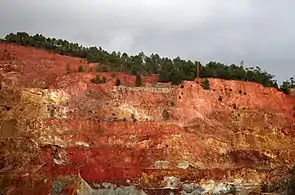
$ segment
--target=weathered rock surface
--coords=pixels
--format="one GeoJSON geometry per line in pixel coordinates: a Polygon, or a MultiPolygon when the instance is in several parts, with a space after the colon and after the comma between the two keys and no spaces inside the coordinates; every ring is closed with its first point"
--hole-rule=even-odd
{"type": "MultiPolygon", "coordinates": [[[[52,54],[44,51],[10,45],[0,45],[0,70],[1,78],[0,113],[0,162],[1,190],[7,194],[75,194],[214,194],[238,193],[242,194],[259,193],[261,184],[276,183],[284,183],[289,176],[289,169],[295,165],[295,154],[294,97],[287,96],[273,88],[265,88],[255,83],[210,79],[211,90],[205,90],[199,85],[197,80],[184,82],[183,87],[156,84],[157,76],[143,78],[144,87],[134,87],[135,77],[120,72],[114,77],[109,73],[100,73],[109,80],[106,84],[93,85],[90,80],[97,73],[66,73],[67,63],[75,71],[80,64],[88,70],[91,65],[80,59],[52,54]],[[118,87],[113,86],[117,77],[121,79],[123,85],[118,87]]],[[[283,187],[275,190],[280,191],[283,187]]]]}

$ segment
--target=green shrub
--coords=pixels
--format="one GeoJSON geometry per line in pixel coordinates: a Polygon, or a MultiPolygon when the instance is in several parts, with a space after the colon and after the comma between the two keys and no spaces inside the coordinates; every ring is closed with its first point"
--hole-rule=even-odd
{"type": "Polygon", "coordinates": [[[102,81],[99,74],[97,74],[96,77],[91,79],[91,82],[97,84],[102,83],[102,81]]]}
{"type": "Polygon", "coordinates": [[[222,97],[220,95],[218,99],[221,103],[222,101],[222,97]]]}
{"type": "Polygon", "coordinates": [[[107,81],[106,77],[103,76],[102,81],[102,83],[106,83],[107,81]]]}
{"type": "Polygon", "coordinates": [[[116,84],[114,85],[118,86],[122,84],[121,83],[120,79],[117,78],[116,80],[116,84]]]}
{"type": "Polygon", "coordinates": [[[79,72],[84,72],[84,67],[83,66],[79,66],[78,71],[79,72]]]}
{"type": "Polygon", "coordinates": [[[242,94],[242,90],[239,90],[239,94],[242,94]]]}
{"type": "Polygon", "coordinates": [[[175,103],[173,102],[170,103],[171,106],[175,106],[175,103]]]}
{"type": "Polygon", "coordinates": [[[210,90],[210,83],[208,79],[205,79],[201,84],[201,86],[204,88],[202,89],[209,90],[210,90]]]}
{"type": "Polygon", "coordinates": [[[140,76],[138,74],[136,77],[136,87],[140,87],[142,84],[142,80],[140,76]]]}

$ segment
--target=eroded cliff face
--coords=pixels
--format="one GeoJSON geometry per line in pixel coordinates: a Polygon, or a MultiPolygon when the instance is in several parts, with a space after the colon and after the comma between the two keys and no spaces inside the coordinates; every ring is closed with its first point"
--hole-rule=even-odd
{"type": "Polygon", "coordinates": [[[51,191],[69,194],[95,194],[128,192],[134,194],[168,194],[172,192],[180,194],[231,193],[235,191],[246,194],[253,192],[259,193],[261,185],[268,184],[278,187],[272,191],[283,189],[289,177],[289,169],[295,165],[294,114],[293,107],[295,103],[294,99],[272,88],[266,88],[254,83],[210,79],[210,90],[205,90],[199,85],[203,80],[187,81],[181,86],[173,86],[156,83],[157,76],[143,77],[143,87],[134,87],[135,77],[121,73],[113,77],[110,73],[100,73],[108,79],[108,83],[95,85],[89,81],[97,74],[90,72],[79,73],[73,72],[66,74],[67,63],[75,71],[80,64],[89,69],[92,65],[80,59],[62,56],[33,49],[10,45],[0,45],[1,61],[1,95],[0,99],[1,113],[1,145],[0,154],[1,188],[8,194],[47,194],[51,191]],[[123,86],[115,87],[115,78],[120,78],[123,86]]]}

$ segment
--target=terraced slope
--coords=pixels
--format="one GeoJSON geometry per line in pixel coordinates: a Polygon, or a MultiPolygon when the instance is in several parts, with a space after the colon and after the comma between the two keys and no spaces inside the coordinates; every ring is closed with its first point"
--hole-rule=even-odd
{"type": "Polygon", "coordinates": [[[242,193],[259,192],[262,184],[278,185],[278,189],[267,188],[274,191],[284,187],[289,176],[289,169],[295,165],[294,118],[293,108],[295,101],[293,97],[287,96],[273,88],[266,88],[255,83],[210,79],[210,90],[205,90],[200,86],[201,80],[184,82],[183,86],[171,86],[167,84],[157,84],[157,75],[143,78],[143,87],[134,87],[135,77],[121,73],[112,76],[110,73],[100,73],[109,80],[104,84],[94,84],[89,81],[97,74],[87,71],[94,66],[81,59],[62,56],[35,49],[11,45],[0,45],[1,91],[0,103],[1,113],[1,151],[0,168],[2,181],[0,188],[8,194],[47,194],[56,190],[59,194],[101,194],[109,192],[117,193],[122,192],[154,194],[167,194],[171,192],[182,194],[213,192],[217,194],[236,191],[242,193]],[[75,71],[81,64],[87,70],[81,74],[75,71]],[[119,77],[122,85],[116,88],[115,81],[119,77]],[[71,65],[72,72],[67,73],[66,65],[71,65]]]}

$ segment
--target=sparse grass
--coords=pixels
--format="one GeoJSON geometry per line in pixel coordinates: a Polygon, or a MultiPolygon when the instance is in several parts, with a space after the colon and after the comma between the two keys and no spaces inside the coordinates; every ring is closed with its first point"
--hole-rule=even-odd
{"type": "Polygon", "coordinates": [[[170,102],[170,104],[171,106],[175,106],[175,103],[174,102],[170,102]]]}

